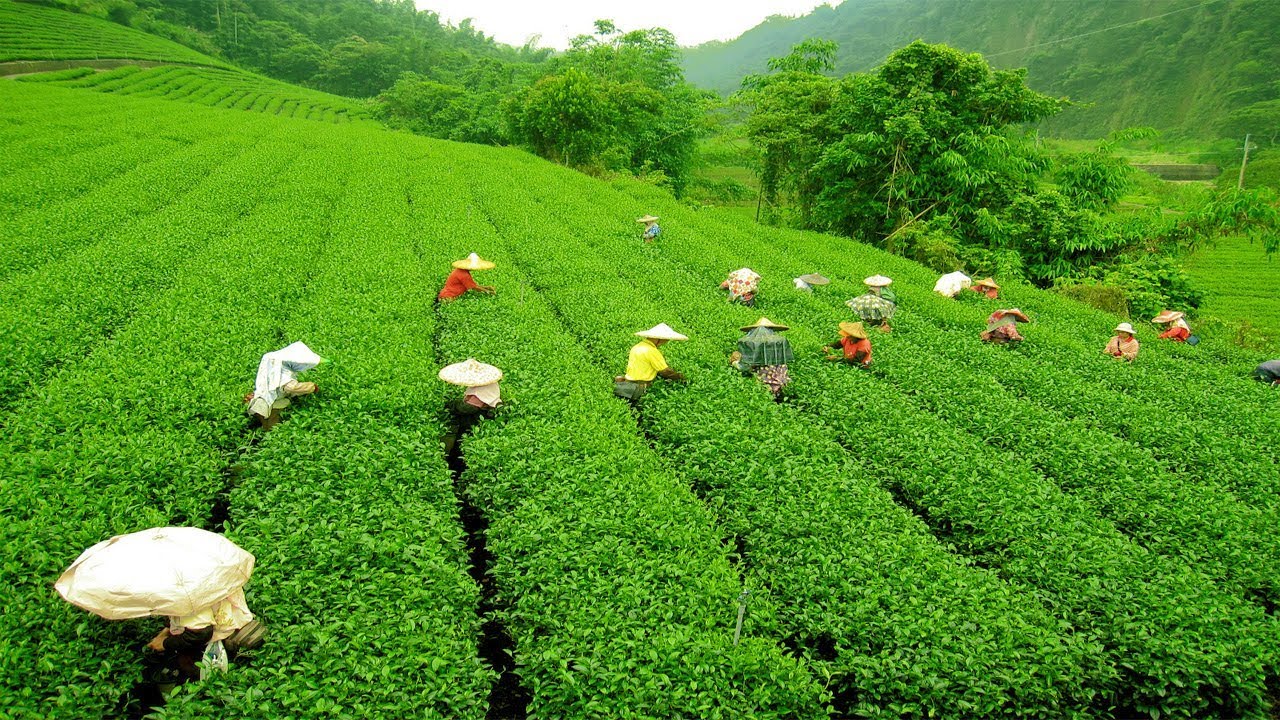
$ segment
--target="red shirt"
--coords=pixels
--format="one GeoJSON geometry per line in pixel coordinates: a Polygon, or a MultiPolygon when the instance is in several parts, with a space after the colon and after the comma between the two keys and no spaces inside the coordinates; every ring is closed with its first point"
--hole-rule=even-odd
{"type": "Polygon", "coordinates": [[[847,360],[854,361],[857,353],[864,351],[865,355],[860,362],[864,365],[870,364],[872,351],[870,341],[864,338],[855,338],[844,336],[840,340],[844,356],[847,360]]]}
{"type": "Polygon", "coordinates": [[[1191,332],[1187,329],[1179,326],[1175,326],[1160,334],[1158,338],[1165,339],[1169,339],[1180,342],[1184,342],[1189,336],[1191,332]]]}
{"type": "Polygon", "coordinates": [[[454,268],[446,280],[443,288],[438,295],[438,299],[449,299],[459,297],[467,291],[477,288],[478,284],[474,281],[469,270],[454,268]]]}

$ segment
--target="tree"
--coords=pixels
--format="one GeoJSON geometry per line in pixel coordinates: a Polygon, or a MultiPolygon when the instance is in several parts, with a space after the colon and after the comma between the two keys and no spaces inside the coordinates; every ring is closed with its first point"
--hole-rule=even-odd
{"type": "Polygon", "coordinates": [[[603,84],[574,67],[560,74],[546,76],[509,102],[509,114],[513,134],[531,145],[537,154],[570,166],[581,167],[599,163],[604,151],[613,143],[617,131],[617,112],[603,84]]]}

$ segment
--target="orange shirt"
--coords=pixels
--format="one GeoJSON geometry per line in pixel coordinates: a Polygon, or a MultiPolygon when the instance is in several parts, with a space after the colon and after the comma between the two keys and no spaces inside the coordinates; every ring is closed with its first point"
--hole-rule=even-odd
{"type": "Polygon", "coordinates": [[[845,360],[861,362],[864,366],[870,364],[872,353],[871,345],[868,339],[862,338],[854,338],[846,336],[842,336],[839,342],[842,348],[845,360]],[[865,353],[865,356],[859,361],[855,360],[855,356],[860,352],[865,353]]]}
{"type": "Polygon", "coordinates": [[[1174,325],[1175,326],[1164,332],[1159,335],[1159,338],[1164,339],[1169,339],[1180,342],[1185,341],[1190,335],[1190,331],[1186,328],[1174,325]]]}
{"type": "Polygon", "coordinates": [[[438,299],[452,299],[460,296],[469,290],[479,287],[472,277],[470,271],[464,269],[454,268],[446,280],[443,288],[438,295],[438,299]]]}

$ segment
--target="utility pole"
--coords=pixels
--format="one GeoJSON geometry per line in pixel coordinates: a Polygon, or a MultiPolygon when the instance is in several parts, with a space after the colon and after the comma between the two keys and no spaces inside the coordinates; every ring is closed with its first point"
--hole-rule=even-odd
{"type": "Polygon", "coordinates": [[[1243,187],[1245,173],[1249,152],[1251,148],[1249,141],[1251,134],[1247,133],[1244,144],[1242,161],[1238,181],[1237,190],[1241,190],[1243,187]]]}

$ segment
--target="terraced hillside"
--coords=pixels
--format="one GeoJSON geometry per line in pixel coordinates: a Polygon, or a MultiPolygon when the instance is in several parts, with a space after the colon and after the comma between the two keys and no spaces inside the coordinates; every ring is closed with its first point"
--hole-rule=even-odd
{"type": "Polygon", "coordinates": [[[40,83],[0,83],[0,431],[0,541],[6,549],[0,589],[0,717],[123,717],[140,710],[129,698],[141,675],[138,650],[159,622],[107,623],[63,603],[49,586],[83,548],[111,535],[171,523],[221,530],[259,558],[247,598],[272,632],[249,663],[172,695],[163,717],[475,717],[527,711],[541,717],[1267,717],[1279,676],[1275,609],[1280,601],[1280,451],[1271,440],[1280,417],[1276,391],[1242,377],[1259,359],[1211,336],[1195,348],[1160,343],[1144,326],[1138,362],[1119,364],[1099,352],[1117,319],[1034,288],[1009,287],[1006,301],[1032,315],[1023,346],[991,347],[977,341],[991,303],[933,295],[934,274],[900,258],[829,236],[761,228],[735,215],[689,210],[644,183],[603,183],[513,150],[431,141],[359,124],[332,125],[40,83]],[[331,360],[308,376],[322,386],[269,435],[248,427],[241,403],[260,354],[297,338],[331,360]],[[893,333],[874,337],[876,364],[867,372],[820,361],[864,275],[892,275],[901,305],[893,333]],[[444,454],[449,389],[434,378],[440,366],[471,356],[503,367],[505,407],[462,439],[459,457],[444,454]],[[725,362],[743,326],[762,313],[792,326],[794,382],[780,403],[725,362]],[[610,395],[635,330],[666,321],[692,338],[664,348],[688,384],[659,384],[636,409],[610,395]],[[432,303],[451,260],[473,251],[497,261],[496,296],[432,303]],[[757,309],[727,304],[716,285],[743,264],[765,276],[757,309]],[[640,243],[633,217],[660,214],[667,230],[655,245],[640,243]],[[789,278],[816,270],[836,279],[811,295],[794,291],[789,278]],[[739,607],[745,607],[741,643],[733,642],[739,607]]]}
{"type": "Polygon", "coordinates": [[[1246,321],[1280,345],[1280,301],[1276,294],[1276,288],[1280,283],[1280,264],[1275,259],[1266,257],[1258,243],[1234,237],[1220,239],[1215,246],[1200,251],[1188,262],[1191,275],[1208,291],[1208,298],[1202,312],[1214,316],[1246,321]]]}
{"type": "Polygon", "coordinates": [[[230,67],[227,63],[203,54],[172,41],[92,17],[34,4],[5,0],[0,5],[0,63],[24,61],[124,59],[158,61],[216,67],[230,67]]]}
{"type": "Polygon", "coordinates": [[[18,81],[46,83],[106,93],[155,97],[202,105],[335,123],[369,120],[366,104],[352,99],[291,85],[240,69],[167,40],[95,18],[41,6],[2,0],[0,4],[0,74],[15,75],[18,81]],[[134,60],[146,60],[146,68],[130,62],[134,60]]]}

